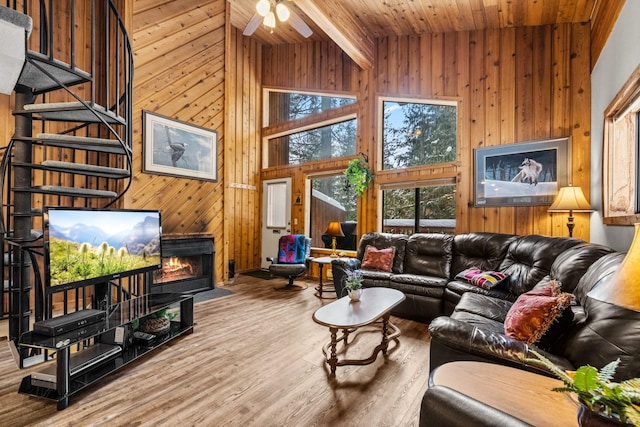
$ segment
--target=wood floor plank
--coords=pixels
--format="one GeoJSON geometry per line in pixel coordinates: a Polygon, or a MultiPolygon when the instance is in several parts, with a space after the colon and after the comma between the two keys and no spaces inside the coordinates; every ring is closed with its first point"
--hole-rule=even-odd
{"type": "MultiPolygon", "coordinates": [[[[264,280],[240,275],[224,287],[232,291],[233,295],[196,304],[194,333],[171,342],[143,358],[73,396],[67,409],[58,412],[54,403],[16,393],[21,379],[37,368],[18,370],[4,341],[0,346],[0,425],[25,426],[154,426],[158,425],[213,426],[418,426],[420,400],[427,387],[429,339],[427,325],[392,317],[392,321],[402,330],[399,344],[391,343],[391,351],[386,358],[380,355],[372,365],[338,367],[335,378],[330,376],[321,349],[329,339],[329,329],[313,322],[311,313],[332,300],[320,300],[313,295],[314,282],[310,281],[308,289],[298,292],[275,291],[273,286],[284,283],[282,279],[264,280]]],[[[348,348],[348,357],[367,357],[380,339],[380,331],[362,332],[348,348]]]]}

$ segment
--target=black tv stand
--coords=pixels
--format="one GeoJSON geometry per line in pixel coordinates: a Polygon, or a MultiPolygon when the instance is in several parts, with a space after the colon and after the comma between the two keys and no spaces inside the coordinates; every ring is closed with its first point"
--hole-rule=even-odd
{"type": "Polygon", "coordinates": [[[50,362],[40,371],[23,378],[19,389],[21,393],[56,401],[59,410],[67,408],[70,396],[96,381],[121,368],[158,347],[180,336],[193,333],[193,296],[173,294],[150,294],[121,302],[109,307],[105,321],[58,336],[45,336],[32,331],[23,334],[19,342],[19,347],[36,349],[46,354],[55,352],[55,361],[50,362]],[[154,314],[167,308],[179,309],[179,320],[172,321],[168,332],[147,343],[139,343],[133,340],[133,327],[138,319],[154,314]],[[120,351],[106,352],[118,347],[120,351]]]}

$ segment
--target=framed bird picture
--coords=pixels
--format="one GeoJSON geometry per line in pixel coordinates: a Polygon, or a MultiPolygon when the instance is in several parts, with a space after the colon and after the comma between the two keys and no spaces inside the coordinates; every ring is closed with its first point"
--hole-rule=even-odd
{"type": "Polygon", "coordinates": [[[183,122],[151,112],[143,110],[143,172],[157,174],[212,181],[217,181],[217,151],[218,135],[216,131],[183,122]]]}

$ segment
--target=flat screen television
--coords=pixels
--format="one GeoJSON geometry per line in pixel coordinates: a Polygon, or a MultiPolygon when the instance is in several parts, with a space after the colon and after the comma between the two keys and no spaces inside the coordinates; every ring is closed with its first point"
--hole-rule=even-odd
{"type": "Polygon", "coordinates": [[[56,292],[93,284],[104,283],[117,278],[162,268],[161,245],[161,216],[158,210],[108,209],[89,209],[56,207],[44,210],[45,280],[47,292],[56,292]]]}

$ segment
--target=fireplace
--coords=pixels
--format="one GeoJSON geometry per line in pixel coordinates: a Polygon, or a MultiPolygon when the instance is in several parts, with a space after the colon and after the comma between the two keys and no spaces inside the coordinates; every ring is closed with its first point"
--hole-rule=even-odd
{"type": "Polygon", "coordinates": [[[164,237],[164,235],[161,243],[162,251],[162,270],[152,271],[152,293],[194,293],[214,288],[214,266],[215,250],[213,237],[199,236],[164,237]]]}

